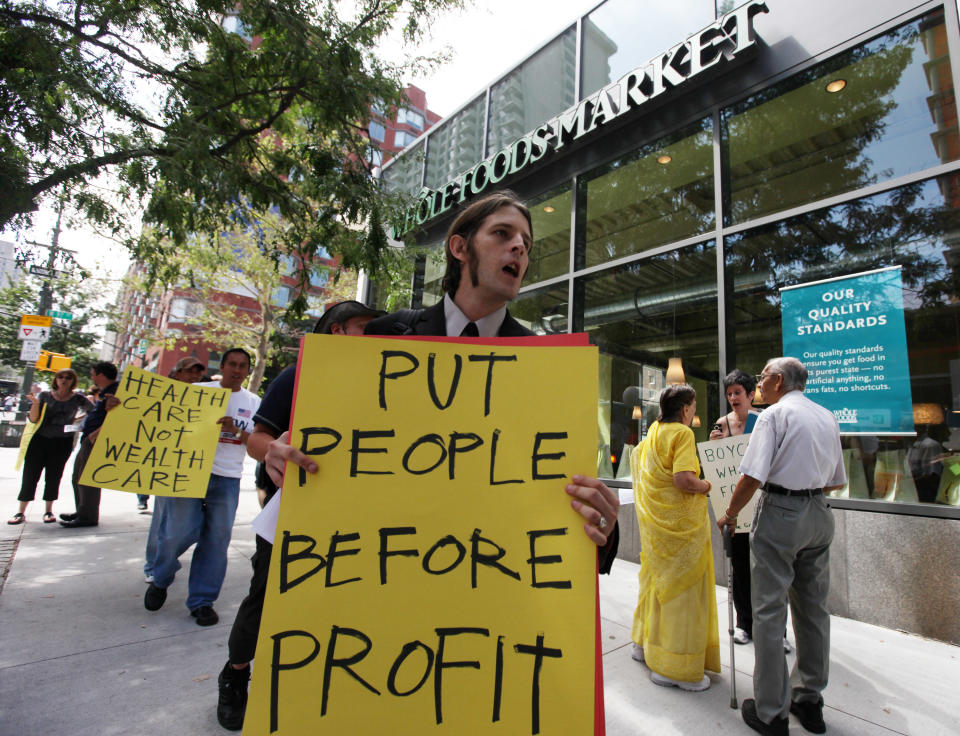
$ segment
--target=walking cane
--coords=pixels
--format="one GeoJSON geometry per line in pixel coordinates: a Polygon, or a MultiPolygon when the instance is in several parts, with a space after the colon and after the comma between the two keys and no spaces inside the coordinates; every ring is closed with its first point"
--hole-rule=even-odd
{"type": "Polygon", "coordinates": [[[732,572],[732,536],[729,526],[725,525],[722,530],[724,551],[726,560],[728,617],[728,628],[730,651],[730,686],[731,690],[730,709],[738,709],[736,690],[735,650],[734,633],[734,618],[732,572]]]}

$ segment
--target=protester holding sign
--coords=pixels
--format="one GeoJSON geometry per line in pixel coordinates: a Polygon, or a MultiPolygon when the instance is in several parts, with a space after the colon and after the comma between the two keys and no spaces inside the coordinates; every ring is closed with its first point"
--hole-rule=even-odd
{"type": "MultiPolygon", "coordinates": [[[[156,553],[157,541],[159,528],[163,521],[164,496],[155,496],[154,509],[151,521],[145,553],[144,578],[146,583],[153,583],[153,569],[156,553]]],[[[175,380],[191,384],[197,383],[203,377],[205,370],[204,364],[193,356],[188,356],[178,360],[168,376],[175,380]]],[[[143,509],[146,509],[146,499],[150,496],[143,494],[138,494],[138,499],[143,505],[143,509]]]]}
{"type": "Polygon", "coordinates": [[[807,731],[825,733],[822,692],[828,679],[830,618],[826,603],[829,587],[829,549],[834,533],[834,520],[823,493],[846,485],[838,422],[832,413],[803,395],[808,373],[801,361],[791,357],[770,359],[758,379],[758,385],[770,406],[757,421],[739,470],[741,475],[726,512],[717,520],[718,527],[735,527],[737,515],[761,485],[764,491],[751,532],[751,566],[755,651],[754,698],[742,703],[743,720],[760,734],[788,734],[788,713],[795,713],[807,731]],[[792,612],[798,652],[793,679],[789,678],[781,637],[786,623],[788,597],[792,612]]]}
{"type": "MultiPolygon", "coordinates": [[[[754,425],[760,413],[752,409],[756,385],[754,378],[741,370],[735,369],[726,376],[723,381],[724,392],[731,409],[729,413],[717,420],[709,436],[711,440],[751,433],[754,425]]],[[[747,644],[752,638],[752,612],[749,559],[749,533],[734,533],[732,539],[731,571],[732,577],[733,600],[736,611],[736,628],[733,640],[738,644],[747,644]]]]}
{"type": "MultiPolygon", "coordinates": [[[[419,310],[403,310],[374,320],[367,325],[366,334],[387,336],[396,335],[493,337],[517,337],[533,335],[510,315],[506,306],[518,293],[529,263],[529,251],[533,243],[532,224],[528,208],[510,190],[500,190],[474,201],[461,211],[448,229],[445,241],[446,269],[442,282],[445,293],[443,300],[432,307],[419,310]]],[[[617,520],[620,498],[598,479],[576,474],[565,487],[572,507],[583,516],[585,533],[600,548],[599,567],[601,573],[608,573],[615,557],[619,539],[617,520]]],[[[267,469],[274,481],[280,484],[287,460],[315,474],[318,467],[314,459],[291,446],[285,433],[264,451],[267,469]]],[[[292,403],[293,386],[289,394],[292,403]]]]}
{"type": "Polygon", "coordinates": [[[81,444],[74,463],[72,478],[76,508],[75,513],[65,513],[60,515],[60,525],[65,528],[78,528],[98,525],[101,488],[82,484],[80,480],[107,413],[107,397],[114,395],[119,387],[117,366],[109,362],[102,361],[95,364],[91,369],[91,379],[100,390],[100,397],[92,411],[88,413],[83,423],[81,444]]]}
{"type": "Polygon", "coordinates": [[[212,606],[219,594],[226,572],[228,548],[239,497],[239,482],[242,474],[246,443],[253,428],[253,416],[260,403],[259,397],[243,388],[242,384],[249,374],[251,365],[250,355],[243,349],[233,348],[224,352],[220,362],[222,380],[193,384],[197,387],[223,387],[231,390],[226,416],[217,421],[222,428],[205,497],[198,498],[170,498],[164,502],[164,521],[158,530],[157,549],[152,578],[144,597],[145,609],[155,611],[162,607],[167,595],[167,590],[180,566],[178,558],[189,546],[196,543],[191,565],[186,605],[200,626],[214,625],[219,619],[212,606]]]}
{"type": "Polygon", "coordinates": [[[632,455],[635,501],[641,538],[641,561],[639,598],[633,621],[633,658],[648,665],[652,682],[664,686],[674,686],[686,691],[703,691],[710,687],[710,679],[705,670],[720,672],[719,635],[707,495],[712,484],[701,479],[694,435],[689,425],[696,413],[696,392],[689,384],[678,384],[665,388],[660,396],[660,416],[651,426],[640,450],[632,455]]]}
{"type": "Polygon", "coordinates": [[[43,518],[44,523],[52,523],[56,521],[53,511],[53,503],[58,499],[60,482],[65,465],[73,449],[75,433],[74,421],[78,412],[90,412],[94,405],[81,393],[75,391],[78,381],[77,374],[71,369],[64,369],[55,374],[52,391],[42,391],[38,396],[30,395],[31,405],[28,419],[35,424],[40,421],[43,412],[42,422],[30,440],[25,456],[18,510],[7,524],[19,524],[24,522],[26,508],[34,498],[41,473],[45,474],[44,500],[46,508],[43,518]]]}
{"type": "MultiPolygon", "coordinates": [[[[273,545],[257,534],[255,553],[251,560],[253,571],[248,594],[240,604],[230,634],[228,644],[228,660],[218,678],[218,695],[217,718],[222,727],[229,730],[240,730],[243,726],[251,664],[256,650],[273,545]]],[[[262,462],[267,444],[285,432],[290,423],[292,390],[296,375],[296,366],[289,366],[271,383],[254,418],[254,431],[247,443],[247,451],[250,456],[262,462]]],[[[362,336],[366,323],[385,312],[369,308],[356,301],[345,301],[328,308],[317,322],[314,329],[314,333],[362,336]]],[[[277,491],[277,485],[268,477],[258,480],[258,487],[267,488],[267,500],[277,491]]],[[[258,467],[258,477],[263,467],[262,463],[258,467]]]]}

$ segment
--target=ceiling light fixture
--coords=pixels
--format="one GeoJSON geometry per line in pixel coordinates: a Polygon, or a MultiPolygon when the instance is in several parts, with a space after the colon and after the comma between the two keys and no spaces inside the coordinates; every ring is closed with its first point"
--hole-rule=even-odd
{"type": "Polygon", "coordinates": [[[828,93],[837,93],[841,91],[846,87],[847,83],[845,79],[840,78],[831,81],[827,84],[825,88],[828,93]]]}
{"type": "Polygon", "coordinates": [[[657,158],[657,162],[662,165],[668,164],[672,161],[672,157],[668,154],[662,154],[657,158]]]}

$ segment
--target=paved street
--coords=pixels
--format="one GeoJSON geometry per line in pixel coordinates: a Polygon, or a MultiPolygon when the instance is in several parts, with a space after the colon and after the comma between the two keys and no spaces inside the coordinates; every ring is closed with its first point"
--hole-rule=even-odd
{"type": "MultiPolygon", "coordinates": [[[[143,550],[151,515],[137,512],[135,495],[104,491],[100,527],[72,530],[41,522],[43,503],[32,503],[24,526],[8,526],[5,522],[15,510],[20,475],[13,471],[16,449],[0,448],[0,492],[4,501],[0,538],[0,564],[10,570],[0,596],[0,733],[4,736],[169,735],[194,736],[224,733],[216,721],[217,674],[226,658],[226,641],[236,608],[246,591],[254,545],[249,523],[257,511],[251,464],[241,486],[241,496],[225,585],[216,607],[222,620],[215,627],[199,628],[184,607],[189,552],[163,610],[154,614],[143,610],[143,550]]],[[[930,736],[960,733],[960,713],[956,706],[956,686],[960,679],[959,647],[835,617],[830,685],[826,693],[825,717],[830,736],[904,734],[930,736]]],[[[752,733],[729,706],[729,648],[726,636],[726,588],[718,588],[723,670],[706,693],[685,693],[651,684],[645,668],[629,658],[629,629],[636,593],[638,567],[618,560],[612,575],[601,580],[607,733],[613,736],[752,733]]],[[[739,699],[751,696],[752,645],[736,649],[739,699]]],[[[68,476],[64,477],[56,513],[74,510],[68,476]]],[[[791,733],[806,733],[791,717],[791,733]]]]}

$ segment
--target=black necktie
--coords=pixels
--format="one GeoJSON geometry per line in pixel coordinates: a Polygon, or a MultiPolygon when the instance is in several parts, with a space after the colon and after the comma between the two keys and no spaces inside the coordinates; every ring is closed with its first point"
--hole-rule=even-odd
{"type": "Polygon", "coordinates": [[[469,322],[463,329],[459,336],[464,337],[479,337],[479,333],[477,325],[473,322],[469,322]]]}

